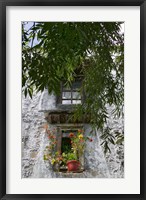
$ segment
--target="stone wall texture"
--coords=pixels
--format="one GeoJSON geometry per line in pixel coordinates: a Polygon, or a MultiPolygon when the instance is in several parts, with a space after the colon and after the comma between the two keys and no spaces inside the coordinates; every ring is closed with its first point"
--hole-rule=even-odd
{"type": "MultiPolygon", "coordinates": [[[[69,173],[54,172],[49,162],[43,160],[44,149],[48,144],[48,139],[44,129],[44,125],[46,122],[44,112],[41,112],[42,110],[45,111],[45,109],[42,109],[42,104],[44,108],[46,105],[55,109],[55,99],[52,95],[47,102],[48,96],[46,92],[42,93],[44,94],[39,93],[34,95],[32,99],[28,98],[22,98],[22,178],[124,178],[124,145],[110,145],[111,153],[104,155],[103,150],[101,146],[100,134],[97,130],[93,135],[93,142],[88,142],[85,151],[85,166],[86,170],[82,173],[69,173]]],[[[123,131],[124,124],[123,119],[113,119],[111,114],[112,108],[108,109],[109,113],[109,117],[108,124],[113,130],[123,131]]],[[[85,135],[89,133],[92,127],[88,124],[84,124],[85,131],[85,135]]],[[[54,126],[51,126],[52,129],[54,126]]]]}

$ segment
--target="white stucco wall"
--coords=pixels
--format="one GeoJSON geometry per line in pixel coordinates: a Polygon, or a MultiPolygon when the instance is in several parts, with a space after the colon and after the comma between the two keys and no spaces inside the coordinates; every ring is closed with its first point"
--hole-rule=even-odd
{"type": "MultiPolygon", "coordinates": [[[[62,177],[62,174],[57,173],[53,172],[51,166],[46,162],[43,159],[44,150],[46,145],[48,145],[48,139],[44,130],[43,125],[46,123],[44,113],[39,111],[46,111],[50,109],[56,110],[56,99],[54,95],[48,96],[47,89],[43,94],[39,93],[33,96],[33,99],[27,98],[22,97],[22,178],[51,178],[62,177]]],[[[86,171],[83,173],[78,175],[74,175],[74,177],[83,177],[106,178],[120,178],[124,177],[124,166],[123,168],[124,160],[124,149],[122,145],[120,146],[111,145],[111,154],[104,155],[102,147],[100,146],[101,142],[100,140],[99,133],[96,131],[93,137],[93,142],[88,142],[85,152],[85,157],[86,171]]],[[[108,121],[109,124],[113,129],[121,131],[123,128],[123,119],[116,119],[118,120],[113,119],[112,115],[110,114],[111,110],[109,109],[110,118],[108,121]]],[[[91,128],[89,124],[85,124],[85,134],[88,134],[91,128]]]]}

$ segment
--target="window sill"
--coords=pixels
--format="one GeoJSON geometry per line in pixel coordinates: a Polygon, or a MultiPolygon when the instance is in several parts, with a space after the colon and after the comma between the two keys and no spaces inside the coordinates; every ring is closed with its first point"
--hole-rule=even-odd
{"type": "Polygon", "coordinates": [[[82,169],[81,169],[77,171],[69,171],[66,169],[60,169],[59,172],[64,173],[69,173],[67,174],[74,173],[81,173],[86,170],[82,169]]]}
{"type": "Polygon", "coordinates": [[[66,171],[62,172],[64,171],[54,172],[56,176],[56,178],[85,178],[86,177],[85,174],[85,170],[81,170],[77,172],[70,172],[67,171],[65,172],[66,171]]]}

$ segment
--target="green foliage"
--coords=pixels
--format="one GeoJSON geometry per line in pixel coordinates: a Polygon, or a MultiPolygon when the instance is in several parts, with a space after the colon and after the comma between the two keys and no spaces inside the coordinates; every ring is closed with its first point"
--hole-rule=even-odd
{"type": "MultiPolygon", "coordinates": [[[[81,89],[81,93],[84,93],[85,99],[82,105],[76,106],[76,110],[74,116],[74,118],[82,119],[84,117],[88,117],[93,127],[97,127],[102,133],[108,117],[107,109],[107,105],[114,105],[115,107],[113,114],[115,117],[123,115],[124,95],[124,36],[120,31],[121,23],[115,22],[35,22],[29,30],[26,30],[26,23],[22,23],[22,86],[25,96],[29,95],[31,98],[34,90],[42,91],[47,87],[49,93],[53,92],[58,95],[60,91],[60,81],[65,80],[66,84],[70,84],[77,75],[77,71],[80,71],[84,78],[81,89]],[[33,40],[38,40],[36,45],[33,40]]],[[[115,143],[112,137],[103,144],[106,146],[108,142],[115,143]]]]}
{"type": "Polygon", "coordinates": [[[62,155],[65,162],[66,162],[70,160],[78,160],[77,155],[75,153],[71,152],[66,154],[64,152],[62,155]]]}
{"type": "Polygon", "coordinates": [[[123,145],[124,139],[124,134],[123,132],[119,133],[121,132],[113,132],[112,129],[111,130],[108,126],[107,128],[105,128],[100,138],[101,138],[102,142],[101,144],[104,148],[104,153],[106,154],[108,152],[110,153],[111,151],[109,147],[109,143],[113,144],[114,145],[123,145]]]}
{"type": "Polygon", "coordinates": [[[75,153],[68,153],[67,155],[67,159],[68,161],[71,160],[77,160],[77,157],[75,153]]]}

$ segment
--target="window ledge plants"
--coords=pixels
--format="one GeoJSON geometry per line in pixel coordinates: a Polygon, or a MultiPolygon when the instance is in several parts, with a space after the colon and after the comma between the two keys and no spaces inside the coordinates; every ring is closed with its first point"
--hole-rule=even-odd
{"type": "Polygon", "coordinates": [[[83,169],[83,164],[82,159],[83,161],[84,151],[86,146],[86,142],[88,141],[92,142],[92,138],[86,137],[84,135],[84,131],[82,130],[78,130],[77,133],[70,133],[69,136],[71,144],[71,150],[68,152],[60,152],[56,151],[56,149],[57,139],[55,135],[55,131],[53,131],[46,129],[47,135],[48,133],[49,145],[45,147],[44,154],[44,160],[48,160],[52,166],[53,170],[55,171],[59,171],[62,167],[65,169],[67,169],[67,172],[81,172],[83,169]]]}

